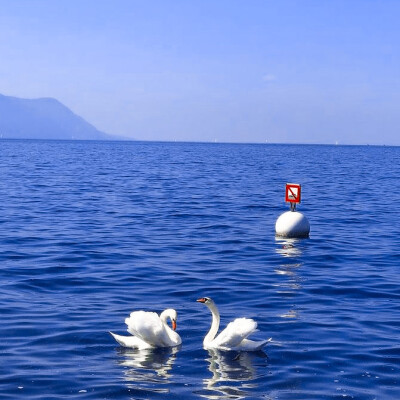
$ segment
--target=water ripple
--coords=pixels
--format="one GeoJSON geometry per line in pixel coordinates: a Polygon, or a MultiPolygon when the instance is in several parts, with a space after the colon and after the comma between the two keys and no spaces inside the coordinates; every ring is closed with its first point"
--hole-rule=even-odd
{"type": "Polygon", "coordinates": [[[0,310],[2,314],[0,351],[2,355],[0,398],[58,399],[73,398],[92,399],[201,398],[214,399],[394,399],[400,397],[399,297],[399,215],[395,206],[399,196],[393,189],[400,174],[400,148],[374,147],[198,144],[182,143],[14,141],[2,140],[0,146],[2,176],[0,212],[0,310]],[[119,347],[107,332],[126,334],[124,319],[136,309],[159,311],[171,306],[178,311],[178,330],[184,342],[180,348],[140,352],[119,347]],[[202,341],[212,321],[209,311],[194,301],[201,296],[212,296],[220,307],[222,328],[236,317],[252,317],[259,323],[255,338],[274,338],[263,353],[214,352],[202,350],[202,341]],[[274,238],[274,222],[286,207],[283,201],[284,184],[290,181],[303,183],[303,202],[300,207],[311,223],[311,234],[308,240],[287,240],[274,238]]]}

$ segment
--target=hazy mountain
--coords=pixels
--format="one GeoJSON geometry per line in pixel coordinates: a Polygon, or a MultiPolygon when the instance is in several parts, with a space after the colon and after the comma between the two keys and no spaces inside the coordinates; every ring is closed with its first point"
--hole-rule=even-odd
{"type": "Polygon", "coordinates": [[[54,98],[24,99],[8,96],[0,95],[0,137],[4,138],[21,139],[68,139],[91,140],[108,140],[116,138],[98,130],[92,125],[79,116],[75,114],[68,108],[54,98]]]}

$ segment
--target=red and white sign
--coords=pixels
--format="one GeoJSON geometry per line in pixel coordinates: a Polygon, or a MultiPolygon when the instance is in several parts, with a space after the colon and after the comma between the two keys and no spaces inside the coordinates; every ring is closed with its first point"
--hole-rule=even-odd
{"type": "Polygon", "coordinates": [[[302,185],[298,184],[287,183],[286,186],[285,202],[296,203],[300,203],[301,199],[301,186],[302,185]]]}

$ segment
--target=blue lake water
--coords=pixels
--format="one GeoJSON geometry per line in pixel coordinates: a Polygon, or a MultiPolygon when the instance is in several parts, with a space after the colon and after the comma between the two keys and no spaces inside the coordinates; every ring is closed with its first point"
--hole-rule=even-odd
{"type": "Polygon", "coordinates": [[[0,140],[0,315],[0,399],[309,399],[400,399],[400,220],[399,207],[400,147],[108,142],[26,141],[0,140]],[[132,310],[161,311],[169,306],[178,310],[178,329],[184,344],[179,348],[143,352],[119,347],[107,331],[126,335],[124,320],[132,310]],[[274,338],[262,353],[208,352],[201,347],[212,318],[207,308],[195,301],[202,296],[211,296],[220,308],[222,327],[237,317],[253,317],[260,327],[254,339],[274,338]],[[274,222],[288,207],[284,202],[285,182],[301,183],[303,200],[298,210],[306,214],[311,226],[310,239],[297,240],[275,239],[274,222]]]}

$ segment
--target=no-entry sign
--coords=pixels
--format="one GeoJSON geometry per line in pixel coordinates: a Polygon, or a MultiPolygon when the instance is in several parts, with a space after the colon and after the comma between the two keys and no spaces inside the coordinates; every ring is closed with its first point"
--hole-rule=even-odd
{"type": "Polygon", "coordinates": [[[291,203],[300,203],[301,199],[301,186],[302,185],[298,184],[286,183],[286,188],[285,201],[291,203]]]}

